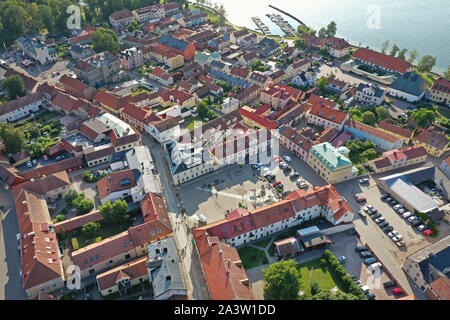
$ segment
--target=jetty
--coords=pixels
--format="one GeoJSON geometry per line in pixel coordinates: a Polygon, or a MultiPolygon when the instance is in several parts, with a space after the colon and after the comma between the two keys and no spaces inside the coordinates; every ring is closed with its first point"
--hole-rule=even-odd
{"type": "Polygon", "coordinates": [[[306,26],[306,24],[304,24],[301,20],[290,14],[272,5],[269,5],[269,7],[282,13],[296,21],[300,24],[304,26],[306,26]]]}
{"type": "Polygon", "coordinates": [[[271,35],[271,33],[268,27],[257,17],[251,17],[252,20],[262,32],[266,35],[271,35]]]}
{"type": "Polygon", "coordinates": [[[277,14],[268,14],[268,16],[273,22],[279,26],[282,31],[287,35],[285,36],[295,36],[296,31],[287,21],[283,19],[281,15],[277,14]]]}

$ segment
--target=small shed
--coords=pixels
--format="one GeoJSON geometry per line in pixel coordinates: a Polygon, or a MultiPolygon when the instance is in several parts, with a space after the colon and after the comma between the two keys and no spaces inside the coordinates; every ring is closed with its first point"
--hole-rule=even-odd
{"type": "Polygon", "coordinates": [[[281,257],[285,257],[293,255],[303,251],[302,248],[299,247],[297,239],[293,237],[290,237],[276,242],[274,242],[275,248],[277,255],[281,257]]]}
{"type": "Polygon", "coordinates": [[[301,241],[304,247],[307,251],[314,249],[319,249],[324,248],[327,244],[331,243],[331,241],[326,235],[317,233],[302,238],[301,241]]]}

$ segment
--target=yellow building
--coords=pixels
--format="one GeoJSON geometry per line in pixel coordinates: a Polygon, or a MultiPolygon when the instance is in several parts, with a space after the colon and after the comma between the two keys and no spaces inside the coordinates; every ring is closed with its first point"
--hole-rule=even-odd
{"type": "Polygon", "coordinates": [[[309,166],[327,182],[331,184],[337,183],[353,179],[357,176],[358,170],[352,163],[348,157],[349,149],[343,146],[336,148],[329,143],[327,142],[312,146],[309,152],[308,159],[307,161],[309,166]]]}
{"type": "Polygon", "coordinates": [[[430,90],[430,92],[429,99],[434,102],[439,103],[446,105],[450,105],[450,81],[444,78],[441,78],[436,80],[433,86],[430,90]]]}
{"type": "Polygon", "coordinates": [[[414,132],[405,128],[400,127],[391,123],[391,122],[385,120],[383,121],[382,121],[377,125],[378,129],[379,129],[384,132],[392,135],[398,138],[403,139],[405,144],[409,144],[412,138],[414,132]]]}
{"type": "Polygon", "coordinates": [[[450,151],[449,141],[445,135],[435,130],[436,129],[432,127],[426,129],[415,137],[413,138],[413,142],[415,146],[423,146],[428,154],[438,157],[442,156],[445,152],[450,151]]]}

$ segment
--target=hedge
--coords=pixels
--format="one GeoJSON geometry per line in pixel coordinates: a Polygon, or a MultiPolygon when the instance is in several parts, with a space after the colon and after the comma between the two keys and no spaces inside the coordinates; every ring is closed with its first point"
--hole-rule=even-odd
{"type": "Polygon", "coordinates": [[[366,297],[362,291],[348,274],[343,266],[339,262],[335,255],[329,250],[325,250],[323,256],[326,260],[330,269],[336,273],[344,287],[346,293],[354,295],[361,300],[366,300],[366,297]]]}
{"type": "Polygon", "coordinates": [[[432,218],[427,215],[427,214],[414,210],[415,215],[419,217],[427,226],[428,228],[433,230],[435,232],[430,236],[433,237],[433,238],[438,236],[440,232],[439,228],[434,225],[432,221],[432,218]]]}

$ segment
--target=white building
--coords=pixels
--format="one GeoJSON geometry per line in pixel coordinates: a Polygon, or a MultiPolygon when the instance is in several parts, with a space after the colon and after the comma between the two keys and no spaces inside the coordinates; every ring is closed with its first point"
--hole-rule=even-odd
{"type": "Polygon", "coordinates": [[[392,96],[403,99],[407,100],[409,102],[416,102],[420,101],[423,97],[427,89],[427,84],[425,80],[419,75],[411,72],[406,72],[393,81],[388,88],[387,93],[392,96]]]}
{"type": "Polygon", "coordinates": [[[316,74],[314,72],[310,71],[306,71],[306,72],[299,73],[291,79],[293,85],[298,86],[302,86],[307,88],[315,85],[317,80],[316,78],[316,74]]]}
{"type": "Polygon", "coordinates": [[[41,93],[34,93],[3,104],[0,108],[0,122],[3,123],[7,122],[11,122],[30,116],[33,112],[37,112],[42,104],[43,97],[41,93]]]}
{"type": "Polygon", "coordinates": [[[355,92],[354,98],[359,102],[364,105],[378,106],[383,103],[385,95],[385,91],[380,88],[375,84],[370,83],[368,84],[360,83],[355,92]]]}
{"type": "Polygon", "coordinates": [[[52,46],[46,44],[37,36],[31,37],[33,36],[24,36],[17,39],[16,41],[20,49],[28,56],[39,62],[41,65],[55,63],[58,59],[58,55],[56,49],[52,46]]]}
{"type": "Polygon", "coordinates": [[[222,107],[221,111],[226,114],[227,113],[231,112],[238,109],[239,107],[239,100],[238,100],[235,98],[231,97],[227,97],[227,98],[223,100],[222,107]]]}

